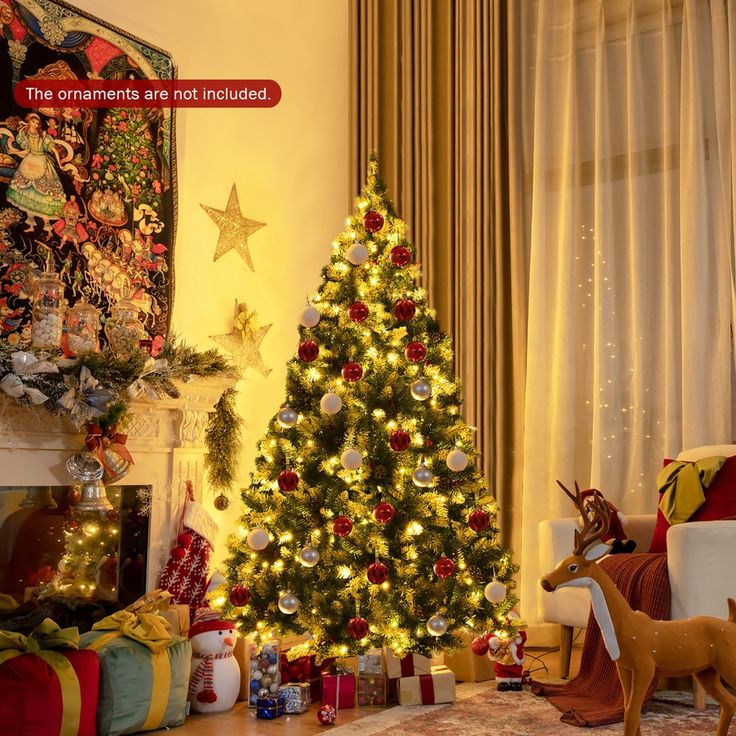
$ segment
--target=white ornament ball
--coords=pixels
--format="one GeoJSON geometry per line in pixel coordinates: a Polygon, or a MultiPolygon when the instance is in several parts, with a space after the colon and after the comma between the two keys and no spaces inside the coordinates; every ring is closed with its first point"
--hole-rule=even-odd
{"type": "Polygon", "coordinates": [[[362,464],[362,456],[360,452],[352,448],[343,451],[340,459],[343,467],[347,470],[354,471],[360,468],[362,464]]]}
{"type": "Polygon", "coordinates": [[[434,636],[441,636],[446,633],[449,625],[446,618],[439,614],[435,614],[427,621],[426,628],[429,633],[434,636]]]}
{"type": "Polygon", "coordinates": [[[301,310],[299,317],[300,324],[306,328],[310,328],[314,327],[319,323],[321,316],[318,310],[309,304],[308,306],[301,310]]]}
{"type": "Polygon", "coordinates": [[[261,680],[263,676],[263,672],[261,670],[257,669],[251,673],[251,677],[255,680],[261,680]]]}
{"type": "Polygon", "coordinates": [[[269,691],[272,693],[276,693],[278,691],[279,687],[279,683],[277,682],[273,682],[269,687],[269,691]]]}
{"type": "Polygon", "coordinates": [[[453,449],[447,456],[446,463],[449,469],[455,472],[459,472],[465,470],[468,465],[469,459],[467,454],[461,450],[457,449],[453,449]]]}
{"type": "Polygon", "coordinates": [[[319,562],[320,556],[319,551],[311,545],[309,545],[301,549],[299,556],[299,560],[302,565],[309,568],[314,567],[319,562]]]}
{"type": "Polygon", "coordinates": [[[257,551],[265,550],[269,543],[269,534],[262,529],[256,528],[249,533],[247,537],[247,543],[250,548],[257,551]]]}
{"type": "Polygon", "coordinates": [[[294,595],[290,593],[286,593],[281,595],[278,601],[278,606],[280,611],[285,614],[292,614],[296,612],[300,603],[298,598],[294,595]]]}
{"type": "Polygon", "coordinates": [[[507,591],[505,585],[497,580],[493,580],[485,586],[484,594],[487,600],[492,603],[500,603],[505,600],[507,591]]]}
{"type": "Polygon", "coordinates": [[[288,405],[286,405],[280,409],[277,415],[277,423],[283,428],[291,428],[298,422],[298,413],[288,405]]]}
{"type": "Polygon", "coordinates": [[[352,245],[349,248],[346,255],[348,261],[353,265],[361,265],[367,261],[369,254],[367,247],[363,243],[357,242],[352,245]]]}
{"type": "Polygon", "coordinates": [[[342,400],[340,396],[333,392],[329,392],[324,394],[320,401],[320,407],[323,412],[329,415],[333,415],[339,412],[342,407],[342,400]]]}
{"type": "Polygon", "coordinates": [[[422,464],[412,473],[412,477],[414,484],[420,487],[426,487],[430,485],[434,477],[433,473],[426,465],[422,464]]]}
{"type": "Polygon", "coordinates": [[[431,397],[432,393],[431,385],[424,378],[418,379],[411,384],[411,394],[413,398],[419,401],[423,401],[431,397]]]}
{"type": "Polygon", "coordinates": [[[275,675],[278,671],[278,667],[274,664],[275,665],[269,665],[267,669],[267,674],[271,676],[275,675]]]}

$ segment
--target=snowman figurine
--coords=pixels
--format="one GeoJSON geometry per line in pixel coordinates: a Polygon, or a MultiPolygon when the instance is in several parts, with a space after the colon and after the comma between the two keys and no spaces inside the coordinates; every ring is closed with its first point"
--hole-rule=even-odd
{"type": "Polygon", "coordinates": [[[218,613],[207,608],[201,608],[196,612],[193,623],[188,633],[192,648],[192,659],[189,689],[189,699],[192,711],[202,713],[222,712],[232,708],[238,696],[240,687],[240,669],[233,655],[237,635],[235,624],[221,619],[218,613]]]}

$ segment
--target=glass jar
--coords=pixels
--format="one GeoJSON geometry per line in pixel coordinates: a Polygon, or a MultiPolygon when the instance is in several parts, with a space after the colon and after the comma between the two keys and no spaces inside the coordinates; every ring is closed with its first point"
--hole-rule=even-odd
{"type": "Polygon", "coordinates": [[[111,350],[118,354],[128,354],[140,348],[140,343],[146,336],[145,328],[138,318],[139,310],[133,302],[127,299],[123,299],[110,309],[110,316],[106,322],[104,330],[111,350]]]}
{"type": "Polygon", "coordinates": [[[49,350],[59,348],[61,344],[64,308],[64,287],[59,275],[52,270],[49,265],[36,282],[33,289],[32,300],[32,345],[37,348],[49,350]]]}
{"type": "Polygon", "coordinates": [[[68,310],[66,320],[67,333],[66,331],[67,352],[75,356],[85,352],[99,352],[99,340],[98,335],[100,327],[100,311],[83,298],[68,310]]]}

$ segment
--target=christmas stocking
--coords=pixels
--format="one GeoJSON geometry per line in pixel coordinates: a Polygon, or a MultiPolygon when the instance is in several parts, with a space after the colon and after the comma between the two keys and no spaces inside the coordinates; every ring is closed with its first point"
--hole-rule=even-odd
{"type": "Polygon", "coordinates": [[[172,603],[189,605],[193,610],[203,605],[207,587],[209,561],[214,545],[218,528],[215,522],[201,504],[189,498],[186,502],[176,546],[171,551],[171,555],[160,576],[159,587],[172,593],[172,603]]]}

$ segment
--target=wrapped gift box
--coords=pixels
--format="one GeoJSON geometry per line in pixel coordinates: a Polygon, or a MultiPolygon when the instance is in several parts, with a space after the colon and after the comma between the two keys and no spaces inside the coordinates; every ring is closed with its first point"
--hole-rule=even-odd
{"type": "Polygon", "coordinates": [[[281,652],[281,683],[285,684],[293,682],[310,683],[310,695],[313,702],[319,701],[321,697],[321,670],[327,670],[336,662],[335,658],[329,658],[323,661],[319,667],[316,663],[316,655],[312,654],[292,659],[288,659],[288,652],[281,652]]]}
{"type": "Polygon", "coordinates": [[[385,652],[386,660],[386,670],[389,678],[391,679],[422,675],[429,675],[431,672],[431,663],[429,658],[418,654],[408,654],[401,658],[396,657],[390,648],[386,648],[385,652]]]}
{"type": "Polygon", "coordinates": [[[0,630],[0,733],[15,736],[58,736],[62,734],[74,734],[78,736],[96,736],[96,714],[98,702],[99,662],[96,653],[77,649],[79,638],[77,629],[60,629],[51,619],[45,619],[29,637],[0,630]],[[26,649],[35,649],[32,654],[26,649]]]}
{"type": "Polygon", "coordinates": [[[287,714],[298,714],[303,713],[309,710],[311,703],[311,688],[310,683],[295,683],[297,682],[279,686],[279,697],[283,699],[283,712],[287,714]]]}
{"type": "Polygon", "coordinates": [[[425,705],[455,702],[455,674],[445,667],[434,667],[431,674],[400,678],[397,684],[399,705],[425,705]]]}
{"type": "Polygon", "coordinates": [[[322,705],[332,705],[337,710],[355,708],[356,700],[356,676],[352,673],[342,672],[338,674],[323,674],[321,685],[321,701],[322,705]]]}
{"type": "Polygon", "coordinates": [[[256,717],[259,719],[272,720],[282,715],[284,711],[283,706],[278,697],[267,697],[265,698],[256,698],[256,717]]]}
{"type": "Polygon", "coordinates": [[[181,725],[187,716],[187,700],[191,661],[191,646],[189,640],[171,633],[167,622],[157,614],[143,612],[136,614],[125,609],[95,624],[92,631],[83,635],[80,640],[81,647],[98,653],[100,664],[100,690],[97,717],[97,726],[100,736],[127,734],[181,725]]]}
{"type": "Polygon", "coordinates": [[[380,675],[384,674],[383,654],[382,654],[381,650],[376,650],[366,654],[358,656],[358,674],[375,675],[380,675]]]}
{"type": "Polygon", "coordinates": [[[359,707],[386,707],[388,703],[387,694],[387,686],[388,678],[382,675],[369,675],[359,674],[357,681],[357,701],[359,707]]]}
{"type": "Polygon", "coordinates": [[[159,615],[163,617],[170,625],[173,633],[182,636],[186,636],[190,625],[190,609],[188,605],[178,604],[170,604],[168,608],[163,610],[159,611],[159,615]]]}
{"type": "Polygon", "coordinates": [[[469,647],[473,639],[473,634],[466,632],[462,636],[464,645],[462,649],[452,652],[444,653],[443,661],[444,665],[454,672],[458,682],[481,682],[494,679],[493,662],[486,656],[475,655],[469,647]]]}

